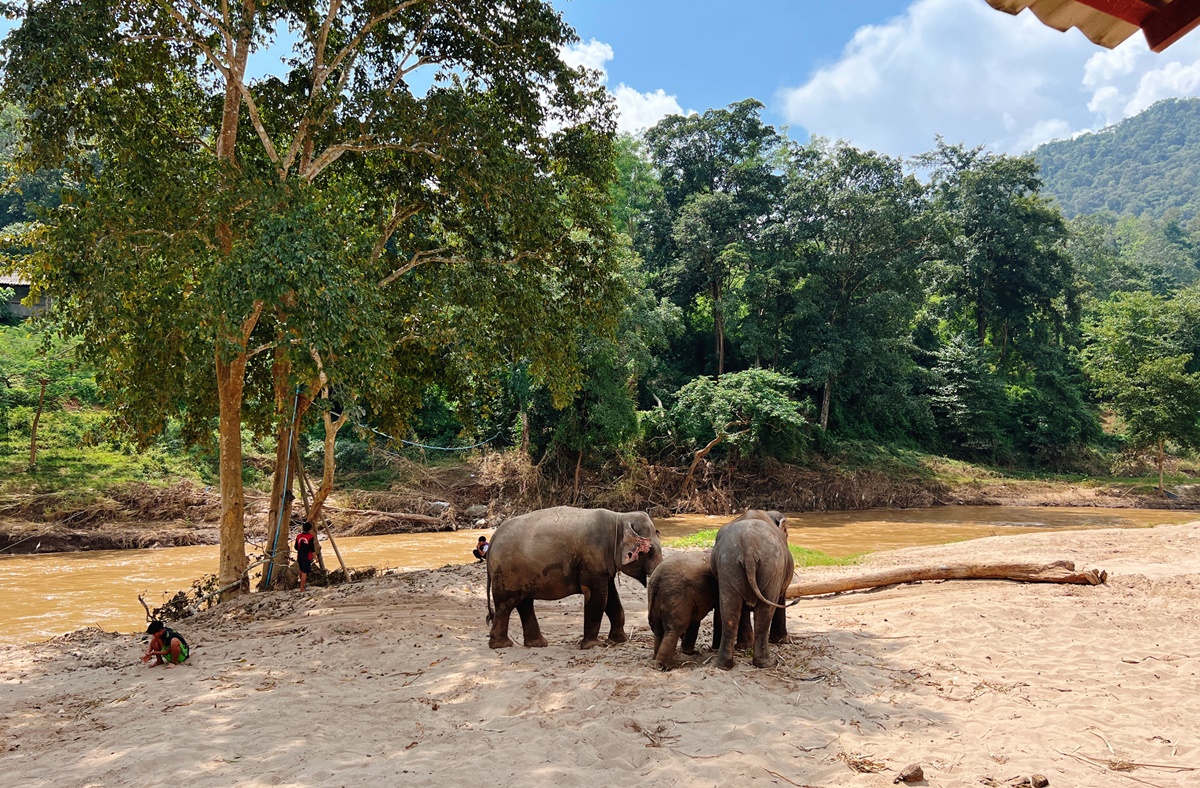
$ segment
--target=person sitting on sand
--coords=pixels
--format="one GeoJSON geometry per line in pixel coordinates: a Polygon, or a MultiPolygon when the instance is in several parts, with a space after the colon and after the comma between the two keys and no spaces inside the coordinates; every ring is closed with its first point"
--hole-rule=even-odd
{"type": "Polygon", "coordinates": [[[476,548],[473,549],[472,553],[478,560],[478,562],[483,562],[487,555],[490,546],[487,540],[486,536],[480,536],[476,548]]]}
{"type": "Polygon", "coordinates": [[[303,593],[306,589],[307,577],[312,567],[312,560],[315,549],[315,536],[312,532],[312,523],[305,521],[302,526],[302,532],[296,537],[295,546],[300,574],[300,582],[299,591],[303,593]]]}
{"type": "Polygon", "coordinates": [[[147,651],[142,658],[142,662],[147,662],[152,657],[156,658],[155,666],[166,663],[181,664],[189,657],[189,647],[184,637],[172,629],[164,626],[163,622],[155,620],[148,625],[147,632],[151,637],[147,651]]]}

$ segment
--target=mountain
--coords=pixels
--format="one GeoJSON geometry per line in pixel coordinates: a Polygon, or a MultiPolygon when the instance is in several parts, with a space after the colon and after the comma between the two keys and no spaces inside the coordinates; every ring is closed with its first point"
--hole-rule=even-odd
{"type": "Polygon", "coordinates": [[[1055,196],[1068,217],[1105,210],[1120,214],[1161,216],[1170,209],[1179,209],[1179,218],[1185,222],[1200,213],[1200,98],[1162,100],[1137,115],[1097,132],[1044,144],[1032,152],[1041,167],[1046,193],[1055,196]]]}

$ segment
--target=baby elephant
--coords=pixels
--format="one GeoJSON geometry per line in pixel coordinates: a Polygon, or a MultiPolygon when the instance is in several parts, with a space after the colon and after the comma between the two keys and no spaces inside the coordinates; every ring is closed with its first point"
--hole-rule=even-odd
{"type": "Polygon", "coordinates": [[[771,519],[738,519],[719,529],[711,554],[711,568],[718,581],[718,621],[714,625],[722,628],[717,667],[726,671],[734,666],[733,651],[748,606],[753,609],[753,664],[757,667],[769,666],[768,642],[779,643],[787,641],[785,602],[786,590],[794,571],[794,560],[788,546],[785,518],[771,519]]]}
{"type": "MultiPolygon", "coordinates": [[[[679,638],[683,639],[682,652],[689,655],[695,654],[700,623],[716,605],[718,589],[716,578],[711,569],[709,551],[675,553],[666,557],[650,577],[648,585],[648,613],[649,625],[655,636],[654,649],[655,660],[660,669],[668,670],[673,663],[679,638]]],[[[713,648],[718,648],[719,627],[715,627],[713,648]]]]}

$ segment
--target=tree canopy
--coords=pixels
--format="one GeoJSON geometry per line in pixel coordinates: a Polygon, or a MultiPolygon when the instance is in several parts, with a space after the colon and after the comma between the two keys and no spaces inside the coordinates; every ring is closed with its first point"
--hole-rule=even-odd
{"type": "Polygon", "coordinates": [[[34,251],[18,264],[38,288],[55,293],[57,307],[131,426],[148,436],[176,413],[199,438],[217,421],[221,447],[222,585],[236,584],[244,568],[240,443],[242,423],[282,435],[291,392],[299,386],[318,409],[362,407],[391,423],[403,423],[420,405],[425,384],[435,381],[462,391],[492,367],[523,356],[562,404],[581,383],[574,327],[612,331],[611,303],[621,287],[612,250],[607,188],[613,174],[611,107],[591,77],[562,63],[559,52],[575,36],[549,4],[535,0],[257,3],[49,0],[30,4],[5,43],[4,96],[27,110],[18,162],[27,173],[60,167],[66,175],[61,201],[27,237],[34,251]],[[278,72],[254,81],[246,76],[250,56],[269,49],[279,30],[288,30],[295,44],[278,72]]]}

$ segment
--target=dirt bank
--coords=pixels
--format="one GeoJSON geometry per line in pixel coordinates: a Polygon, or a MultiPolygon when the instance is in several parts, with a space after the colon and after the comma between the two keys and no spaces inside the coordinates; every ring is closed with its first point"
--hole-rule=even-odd
{"type": "Polygon", "coordinates": [[[471,566],[390,576],[308,594],[270,593],[227,604],[179,626],[195,648],[187,666],[167,669],[140,665],[141,638],[86,630],[36,646],[0,648],[0,770],[23,785],[189,784],[199,786],[300,784],[453,786],[457,785],[738,784],[890,786],[897,769],[921,762],[929,786],[1014,785],[1017,778],[1040,772],[1055,786],[1114,785],[1136,780],[1162,787],[1194,785],[1200,764],[1200,706],[1194,691],[1200,670],[1200,523],[1184,526],[996,537],[959,544],[876,554],[865,567],[942,562],[1069,559],[1110,572],[1107,586],[1075,587],[988,582],[932,583],[802,601],[787,614],[795,642],[775,649],[776,666],[755,670],[744,653],[731,673],[713,668],[710,653],[667,674],[653,670],[642,587],[623,583],[629,643],[582,653],[576,648],[581,628],[580,598],[537,604],[548,648],[487,649],[482,567],[471,566]]]}

